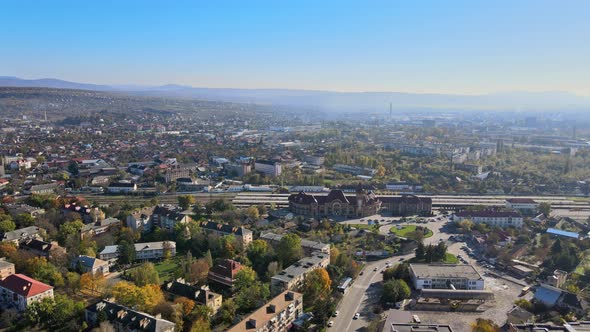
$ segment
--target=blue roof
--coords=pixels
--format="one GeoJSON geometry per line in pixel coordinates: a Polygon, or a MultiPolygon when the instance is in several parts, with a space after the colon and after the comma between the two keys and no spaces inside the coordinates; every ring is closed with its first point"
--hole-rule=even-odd
{"type": "Polygon", "coordinates": [[[549,228],[548,230],[547,228],[547,233],[555,235],[568,237],[573,238],[579,238],[579,234],[575,232],[566,231],[553,228],[549,228]]]}
{"type": "Polygon", "coordinates": [[[541,302],[549,307],[553,307],[557,302],[562,292],[561,290],[555,287],[548,285],[540,285],[536,290],[534,295],[534,299],[541,302]]]}

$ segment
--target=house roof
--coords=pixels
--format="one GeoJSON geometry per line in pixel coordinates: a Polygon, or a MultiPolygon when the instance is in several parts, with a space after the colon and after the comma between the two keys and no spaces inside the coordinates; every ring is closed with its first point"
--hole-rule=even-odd
{"type": "Polygon", "coordinates": [[[125,328],[122,330],[150,332],[174,332],[175,324],[169,321],[155,317],[143,312],[137,311],[110,301],[103,300],[86,308],[87,311],[95,313],[104,312],[108,320],[112,322],[116,322],[125,328]]]}
{"type": "Polygon", "coordinates": [[[182,296],[195,301],[197,303],[206,305],[210,301],[215,298],[222,295],[210,291],[206,289],[201,288],[181,282],[177,280],[173,280],[175,281],[164,283],[161,288],[165,291],[178,296],[182,296]]]}
{"type": "Polygon", "coordinates": [[[498,211],[488,210],[485,210],[481,211],[462,211],[455,214],[456,216],[461,217],[471,218],[474,217],[485,217],[506,218],[510,217],[515,218],[521,217],[520,213],[509,211],[498,211]]]}
{"type": "Polygon", "coordinates": [[[8,232],[4,233],[4,235],[2,239],[4,241],[10,241],[34,235],[39,233],[40,229],[39,227],[33,226],[29,226],[31,227],[27,227],[8,232]]]}
{"type": "Polygon", "coordinates": [[[228,234],[236,234],[234,235],[242,236],[246,234],[250,234],[253,233],[249,230],[243,227],[231,227],[233,226],[227,224],[223,224],[211,221],[204,221],[200,223],[200,227],[211,230],[213,230],[228,234]]]}
{"type": "Polygon", "coordinates": [[[560,289],[549,285],[543,284],[538,287],[535,292],[534,296],[535,300],[539,301],[549,306],[554,306],[557,302],[563,291],[560,289]]]}
{"type": "Polygon", "coordinates": [[[410,264],[410,269],[416,277],[421,279],[430,278],[465,278],[471,280],[482,280],[482,278],[478,271],[471,265],[467,264],[450,264],[435,263],[431,264],[410,264]]]}
{"type": "Polygon", "coordinates": [[[254,331],[262,327],[280,312],[284,311],[285,309],[296,301],[301,301],[303,294],[290,291],[285,291],[274,298],[257,310],[232,327],[228,328],[228,332],[254,331]]]}
{"type": "Polygon", "coordinates": [[[79,264],[84,267],[89,269],[93,269],[99,267],[99,266],[108,265],[106,261],[96,258],[84,255],[81,255],[74,259],[74,264],[79,264]]]}
{"type": "Polygon", "coordinates": [[[575,238],[575,239],[579,238],[579,234],[575,232],[567,231],[562,230],[553,228],[549,228],[548,230],[547,228],[547,233],[549,234],[567,237],[571,238],[575,238]]]}
{"type": "Polygon", "coordinates": [[[22,274],[13,274],[0,281],[0,287],[7,289],[13,292],[23,296],[27,298],[43,293],[54,288],[51,286],[31,278],[22,274]]]}

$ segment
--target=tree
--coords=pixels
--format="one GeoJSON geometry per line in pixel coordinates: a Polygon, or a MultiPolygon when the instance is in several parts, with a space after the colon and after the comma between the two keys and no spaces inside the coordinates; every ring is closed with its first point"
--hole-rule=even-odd
{"type": "Polygon", "coordinates": [[[476,322],[471,325],[472,330],[470,331],[475,332],[499,332],[500,330],[499,326],[489,319],[477,318],[476,322]]]}
{"type": "MultiPolygon", "coordinates": [[[[77,302],[63,295],[55,294],[54,298],[43,298],[42,300],[34,302],[28,305],[25,314],[26,319],[30,325],[39,326],[45,330],[72,330],[64,327],[72,327],[79,324],[71,324],[72,322],[77,323],[81,321],[85,307],[83,302],[77,302]]],[[[75,330],[82,329],[79,325],[75,330]]]]}
{"type": "Polygon", "coordinates": [[[6,242],[0,242],[0,257],[12,257],[13,254],[17,252],[17,250],[16,246],[13,242],[9,242],[5,241],[6,242]]]}
{"type": "Polygon", "coordinates": [[[239,291],[248,287],[256,282],[256,273],[254,270],[247,266],[243,266],[236,274],[234,284],[235,290],[239,291]]]}
{"type": "Polygon", "coordinates": [[[393,279],[394,279],[410,280],[410,275],[409,271],[408,264],[398,264],[386,270],[385,270],[383,274],[383,280],[386,281],[393,279]]]}
{"type": "Polygon", "coordinates": [[[302,287],[304,296],[303,296],[305,304],[303,304],[307,307],[313,306],[316,301],[329,297],[330,294],[331,280],[327,271],[323,268],[319,268],[312,271],[308,273],[305,279],[302,287]]]}
{"type": "Polygon", "coordinates": [[[155,267],[153,263],[147,262],[135,268],[130,272],[130,276],[134,283],[138,286],[144,286],[148,284],[160,284],[159,274],[155,267]]]}
{"type": "Polygon", "coordinates": [[[252,264],[253,268],[257,272],[259,276],[263,276],[266,271],[267,263],[269,259],[269,248],[267,242],[263,240],[258,239],[251,242],[248,247],[246,252],[248,258],[252,264]]]}
{"type": "Polygon", "coordinates": [[[241,313],[246,313],[258,308],[266,302],[270,295],[269,286],[258,281],[257,281],[247,287],[241,289],[237,294],[235,298],[235,301],[241,313]]]}
{"type": "Polygon", "coordinates": [[[106,280],[102,274],[88,272],[81,275],[79,279],[80,288],[90,291],[92,295],[100,295],[104,292],[104,288],[106,284],[106,280]]]}
{"type": "Polygon", "coordinates": [[[190,282],[195,282],[201,284],[205,283],[207,279],[209,270],[209,266],[205,259],[199,259],[191,263],[189,268],[189,272],[187,280],[190,282]]]}
{"type": "Polygon", "coordinates": [[[125,240],[124,240],[120,242],[118,246],[119,256],[118,262],[121,264],[128,264],[132,263],[135,259],[136,255],[135,247],[133,243],[130,243],[125,240]]]}
{"type": "Polygon", "coordinates": [[[176,304],[181,306],[182,308],[182,312],[184,316],[189,316],[192,312],[195,307],[195,302],[185,297],[179,297],[173,302],[176,304]]]}
{"type": "Polygon", "coordinates": [[[236,316],[237,306],[234,301],[234,300],[230,298],[224,301],[220,309],[220,318],[224,323],[228,324],[232,324],[234,319],[236,316]]]}
{"type": "Polygon", "coordinates": [[[395,303],[400,301],[410,296],[411,292],[410,288],[404,280],[392,280],[394,279],[384,282],[381,300],[382,303],[395,303]]]}
{"type": "Polygon", "coordinates": [[[199,319],[195,321],[194,321],[191,327],[191,332],[209,332],[211,331],[210,322],[207,320],[203,319],[199,319]]]}
{"type": "Polygon", "coordinates": [[[59,227],[58,239],[63,246],[69,238],[72,237],[79,239],[81,230],[84,225],[81,220],[73,220],[75,221],[66,222],[59,227]]]}
{"type": "Polygon", "coordinates": [[[12,231],[16,229],[16,225],[11,219],[5,218],[0,221],[0,233],[3,233],[12,231]]]}
{"type": "Polygon", "coordinates": [[[415,252],[416,259],[420,261],[424,259],[425,257],[425,246],[423,242],[421,241],[419,242],[415,252]]]}
{"type": "Polygon", "coordinates": [[[550,203],[544,202],[543,202],[538,205],[538,210],[539,212],[544,214],[545,216],[549,216],[551,211],[551,207],[550,203]]]}
{"type": "Polygon", "coordinates": [[[116,283],[112,290],[112,295],[116,298],[119,303],[130,307],[137,306],[139,310],[146,311],[149,313],[153,312],[154,308],[160,303],[165,301],[164,296],[159,286],[160,285],[151,284],[140,287],[125,281],[116,283]]]}
{"type": "Polygon", "coordinates": [[[204,257],[205,260],[209,266],[210,267],[214,266],[213,265],[213,261],[212,257],[211,250],[208,249],[204,257]]]}
{"type": "Polygon", "coordinates": [[[65,282],[65,286],[66,286],[68,291],[72,294],[76,294],[80,289],[80,276],[78,273],[74,272],[67,272],[66,275],[65,282]]]}
{"type": "Polygon", "coordinates": [[[259,219],[260,215],[258,208],[255,206],[249,206],[246,213],[248,217],[252,219],[257,220],[259,219]]]}
{"type": "Polygon", "coordinates": [[[533,306],[531,302],[525,299],[521,299],[523,298],[517,300],[513,303],[521,308],[526,310],[530,312],[533,310],[533,306]]]}
{"type": "Polygon", "coordinates": [[[68,166],[68,172],[74,176],[80,175],[79,174],[79,170],[78,165],[76,161],[71,161],[68,166]]]}
{"type": "Polygon", "coordinates": [[[292,264],[298,260],[302,257],[303,253],[301,245],[301,238],[297,234],[291,233],[284,236],[280,241],[277,247],[277,251],[279,260],[283,266],[288,266],[292,264]]]}
{"type": "Polygon", "coordinates": [[[190,195],[182,195],[177,198],[179,206],[184,210],[186,210],[192,205],[196,203],[196,200],[194,196],[190,195]]]}
{"type": "Polygon", "coordinates": [[[219,256],[222,258],[230,259],[235,257],[237,252],[237,243],[234,235],[233,234],[231,235],[227,235],[219,237],[219,243],[220,251],[219,256]]]}

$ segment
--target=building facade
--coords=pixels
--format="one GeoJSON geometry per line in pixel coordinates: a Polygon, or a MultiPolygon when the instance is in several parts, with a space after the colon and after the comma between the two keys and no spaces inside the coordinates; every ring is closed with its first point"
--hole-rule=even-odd
{"type": "Polygon", "coordinates": [[[485,210],[481,211],[462,211],[454,214],[453,220],[459,222],[463,220],[468,219],[476,223],[483,223],[487,224],[491,226],[500,227],[510,227],[521,228],[523,224],[523,218],[521,214],[516,212],[506,211],[498,211],[485,210]]]}
{"type": "Polygon", "coordinates": [[[255,171],[271,177],[276,177],[281,175],[282,171],[281,163],[273,161],[263,160],[257,160],[255,163],[254,168],[255,166],[255,171]]]}
{"type": "Polygon", "coordinates": [[[86,308],[85,313],[85,319],[90,327],[98,327],[102,318],[110,323],[116,332],[175,332],[175,323],[135,310],[107,300],[103,300],[86,308]]]}
{"type": "Polygon", "coordinates": [[[409,270],[411,279],[414,288],[418,290],[425,289],[452,289],[452,288],[464,290],[484,290],[484,280],[478,271],[472,265],[466,264],[409,264],[409,270]]]}
{"type": "Polygon", "coordinates": [[[53,298],[53,287],[24,275],[20,274],[13,274],[0,281],[0,301],[7,307],[12,307],[20,311],[24,311],[31,303],[39,301],[45,298],[53,298]]]}
{"type": "MultiPolygon", "coordinates": [[[[138,243],[134,243],[135,251],[135,260],[155,260],[164,258],[168,256],[172,257],[176,255],[176,242],[172,241],[159,241],[161,242],[138,243]]],[[[115,260],[120,256],[119,250],[117,245],[111,245],[105,247],[99,254],[99,259],[110,261],[115,260]]]]}
{"type": "Polygon", "coordinates": [[[432,199],[429,197],[421,197],[413,195],[403,195],[398,197],[394,196],[386,196],[378,198],[383,202],[382,206],[383,212],[388,212],[395,216],[412,216],[410,215],[429,216],[432,214],[432,199]]]}
{"type": "Polygon", "coordinates": [[[372,192],[368,192],[358,189],[355,196],[346,196],[342,190],[331,190],[327,196],[310,194],[302,192],[290,195],[288,200],[290,211],[295,214],[318,218],[332,216],[338,216],[354,218],[355,217],[363,217],[377,214],[381,208],[382,202],[372,192]]]}
{"type": "Polygon", "coordinates": [[[15,265],[12,263],[7,261],[5,257],[1,257],[3,258],[0,258],[0,280],[3,280],[9,276],[15,274],[15,265]]]}
{"type": "Polygon", "coordinates": [[[221,236],[229,235],[233,235],[236,239],[238,243],[243,247],[241,248],[246,248],[253,239],[253,234],[250,230],[243,227],[244,226],[237,227],[233,227],[227,224],[223,224],[211,221],[204,221],[200,223],[201,229],[206,232],[209,233],[217,234],[221,236]]]}
{"type": "Polygon", "coordinates": [[[237,273],[241,270],[242,266],[239,262],[229,259],[224,259],[209,269],[208,278],[209,282],[216,283],[222,286],[226,287],[233,288],[234,283],[235,279],[237,273]]]}

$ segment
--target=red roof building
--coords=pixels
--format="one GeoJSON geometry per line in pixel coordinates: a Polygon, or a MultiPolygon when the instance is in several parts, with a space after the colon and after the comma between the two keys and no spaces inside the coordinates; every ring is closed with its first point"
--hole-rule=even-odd
{"type": "Polygon", "coordinates": [[[22,274],[13,274],[0,281],[0,300],[4,305],[11,306],[20,311],[26,310],[27,306],[34,302],[35,302],[47,297],[53,298],[53,287],[24,275],[22,274]]]}

